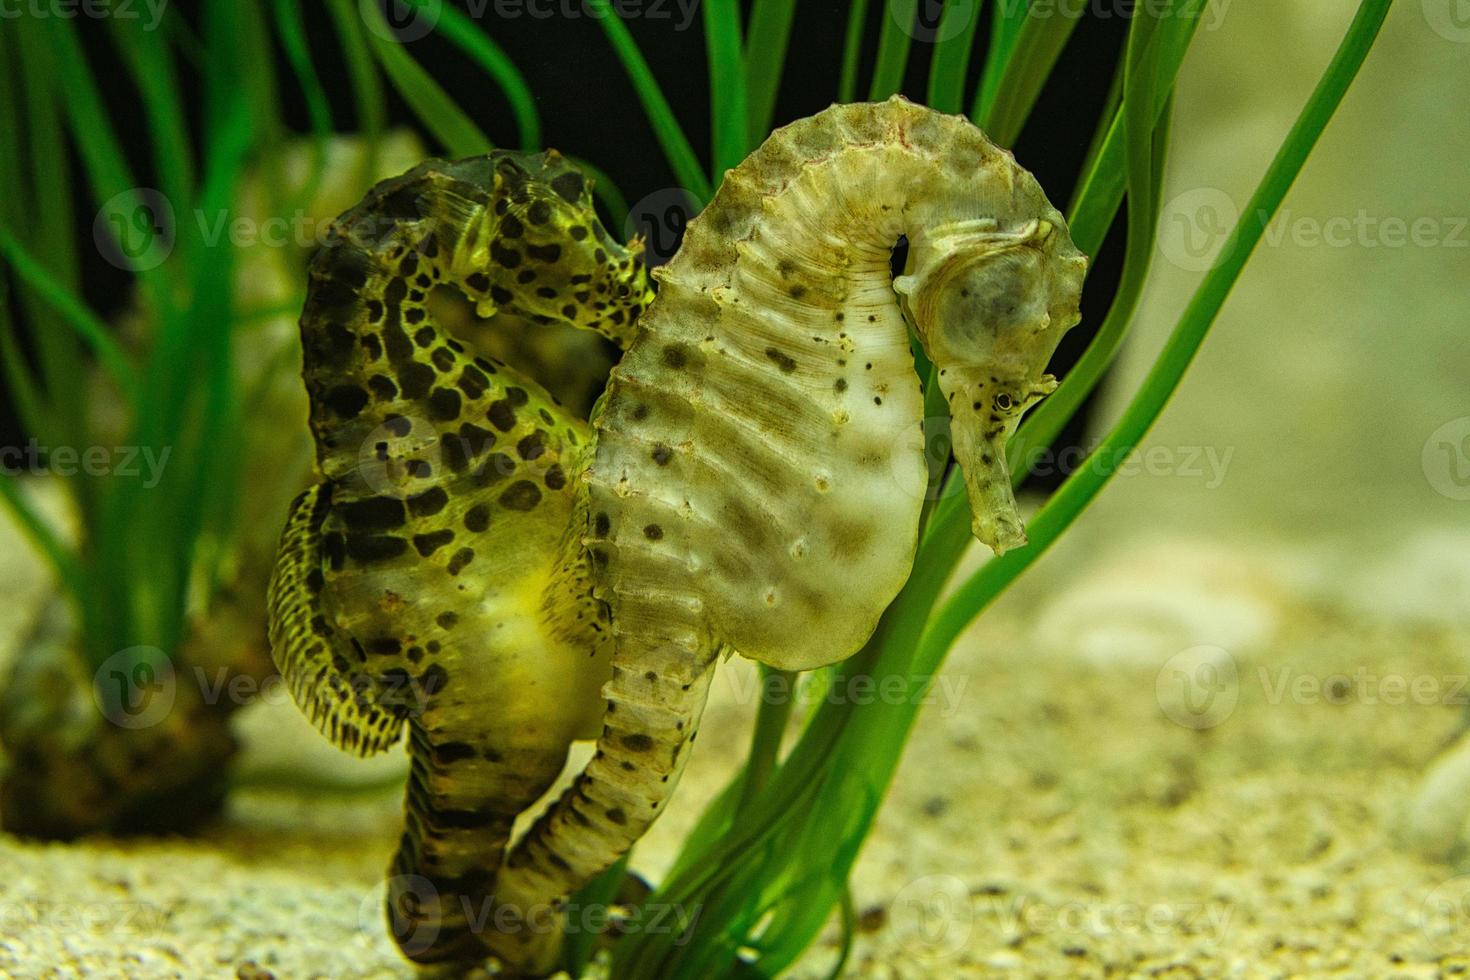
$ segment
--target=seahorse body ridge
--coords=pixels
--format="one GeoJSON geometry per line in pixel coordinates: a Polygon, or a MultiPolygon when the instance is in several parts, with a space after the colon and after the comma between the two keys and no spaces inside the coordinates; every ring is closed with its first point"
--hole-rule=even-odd
{"type": "MultiPolygon", "coordinates": [[[[660,288],[594,414],[595,447],[580,482],[587,502],[585,540],[596,595],[609,609],[614,648],[603,733],[583,774],[511,850],[495,899],[518,909],[558,902],[615,860],[649,827],[677,783],[695,736],[716,658],[724,648],[784,669],[808,669],[842,660],[860,648],[910,573],[927,476],[923,452],[923,398],[908,340],[911,328],[936,366],[980,539],[999,553],[1026,541],[1003,452],[1023,413],[1056,385],[1044,370],[1062,334],[1076,322],[1086,261],[1033,177],[967,121],[896,99],[880,104],[839,105],[779,130],[727,176],[712,202],[691,222],[677,256],[653,274],[660,288]],[[894,280],[888,263],[896,242],[907,237],[910,255],[904,275],[894,280]]],[[[549,943],[528,932],[495,938],[497,953],[531,971],[549,968],[549,943]]]]}

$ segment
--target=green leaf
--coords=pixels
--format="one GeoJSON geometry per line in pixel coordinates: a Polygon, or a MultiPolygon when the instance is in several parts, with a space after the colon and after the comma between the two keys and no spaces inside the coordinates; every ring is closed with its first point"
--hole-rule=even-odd
{"type": "Polygon", "coordinates": [[[78,299],[37,262],[8,230],[0,228],[0,254],[10,265],[19,278],[60,314],[63,322],[87,343],[125,393],[134,392],[137,382],[132,366],[113,340],[107,327],[78,299]]]}
{"type": "MultiPolygon", "coordinates": [[[[373,55],[395,89],[438,142],[454,157],[465,157],[489,152],[493,145],[482,131],[402,45],[383,36],[378,31],[368,30],[364,36],[373,55]]],[[[374,4],[358,5],[365,15],[379,19],[385,33],[389,24],[374,4]]],[[[338,5],[346,4],[349,0],[331,0],[338,5]]]]}
{"type": "Polygon", "coordinates": [[[908,0],[886,0],[884,17],[880,31],[877,59],[869,91],[869,101],[882,101],[901,91],[912,39],[912,23],[901,27],[898,19],[906,13],[913,15],[913,9],[908,0]]]}
{"type": "Polygon", "coordinates": [[[726,171],[739,163],[747,153],[748,115],[741,39],[740,10],[735,0],[704,0],[703,8],[710,88],[712,132],[712,186],[718,187],[726,171]]]}
{"type": "MultiPolygon", "coordinates": [[[[999,144],[1005,146],[1013,145],[1056,62],[1088,4],[1088,0],[1056,0],[1030,6],[996,75],[986,72],[972,106],[971,118],[999,144]],[[987,83],[993,78],[995,87],[987,89],[987,83]]],[[[1008,31],[1014,24],[1014,20],[1007,18],[1006,24],[1008,31]]]]}
{"type": "Polygon", "coordinates": [[[949,3],[945,5],[938,27],[939,40],[935,43],[928,85],[927,103],[931,107],[945,113],[961,112],[965,80],[975,36],[981,16],[979,0],[968,2],[949,3]]]}
{"type": "Polygon", "coordinates": [[[328,5],[345,58],[356,110],[356,126],[364,139],[365,147],[360,178],[355,183],[365,188],[378,172],[378,153],[385,125],[385,100],[382,85],[364,36],[364,28],[350,0],[329,0],[328,5]]]}
{"type": "MultiPolygon", "coordinates": [[[[475,62],[506,95],[517,123],[521,149],[531,151],[542,149],[540,123],[534,96],[524,77],[506,53],[471,19],[449,4],[435,5],[438,15],[434,28],[475,62]]],[[[418,6],[426,6],[429,0],[409,0],[418,6]]]]}
{"type": "Polygon", "coordinates": [[[786,57],[796,5],[795,0],[754,0],[744,52],[748,124],[746,142],[747,149],[757,147],[771,131],[777,94],[786,57]]]}
{"type": "Polygon", "coordinates": [[[315,197],[325,174],[328,146],[333,127],[330,107],[312,62],[298,0],[274,0],[274,11],[277,34],[306,103],[312,131],[312,160],[309,179],[304,182],[285,213],[289,217],[306,208],[315,197]]]}
{"type": "Polygon", "coordinates": [[[838,88],[838,102],[851,103],[856,99],[858,62],[866,19],[868,0],[851,0],[844,42],[843,56],[838,88]]]}
{"type": "Polygon", "coordinates": [[[653,128],[655,137],[683,187],[702,205],[712,196],[712,188],[691,146],[646,62],[623,22],[611,8],[608,0],[586,0],[588,8],[601,25],[635,89],[653,128]]]}

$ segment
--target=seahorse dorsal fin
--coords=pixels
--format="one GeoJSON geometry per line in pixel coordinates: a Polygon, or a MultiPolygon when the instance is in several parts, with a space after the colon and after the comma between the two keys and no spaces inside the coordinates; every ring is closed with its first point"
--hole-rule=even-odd
{"type": "Polygon", "coordinates": [[[292,505],[278,551],[268,595],[269,638],[274,660],[294,700],[313,725],[338,747],[363,757],[386,750],[398,741],[403,725],[402,716],[375,702],[362,680],[351,673],[351,643],[330,621],[323,611],[319,600],[322,581],[321,526],[330,507],[330,488],[319,484],[301,494],[292,505]]]}

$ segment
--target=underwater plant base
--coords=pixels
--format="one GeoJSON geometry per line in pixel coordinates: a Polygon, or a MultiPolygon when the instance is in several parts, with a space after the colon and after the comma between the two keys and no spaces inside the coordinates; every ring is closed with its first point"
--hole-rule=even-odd
{"type": "Polygon", "coordinates": [[[80,655],[70,646],[61,603],[52,603],[16,657],[0,697],[0,744],[4,751],[4,768],[0,775],[0,829],[13,834],[62,841],[93,833],[117,834],[191,832],[220,811],[228,788],[228,763],[236,749],[227,706],[207,704],[190,684],[174,684],[170,709],[141,727],[125,727],[110,720],[99,711],[80,655]]]}

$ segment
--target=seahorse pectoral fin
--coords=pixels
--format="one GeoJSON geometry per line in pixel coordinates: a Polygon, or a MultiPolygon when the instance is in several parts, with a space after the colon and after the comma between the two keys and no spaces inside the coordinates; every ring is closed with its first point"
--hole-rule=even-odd
{"type": "Polygon", "coordinates": [[[291,505],[268,591],[268,633],[273,658],[294,700],[312,724],[339,748],[363,756],[385,751],[399,740],[403,725],[403,715],[372,699],[351,672],[350,641],[334,626],[319,604],[324,572],[320,531],[331,504],[330,486],[319,484],[300,494],[291,505]]]}

